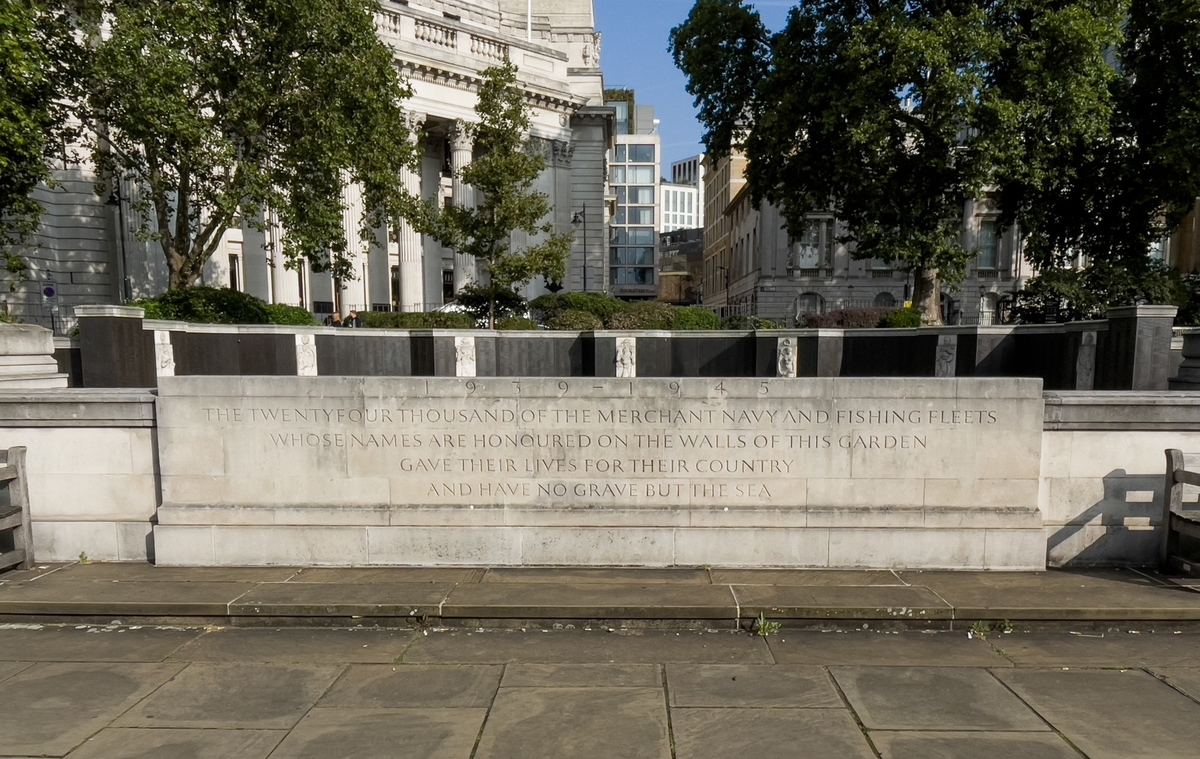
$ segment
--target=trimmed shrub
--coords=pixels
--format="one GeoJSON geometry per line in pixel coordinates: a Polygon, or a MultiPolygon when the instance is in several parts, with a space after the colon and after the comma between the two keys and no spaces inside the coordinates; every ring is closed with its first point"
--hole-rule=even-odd
{"type": "Polygon", "coordinates": [[[672,307],[668,304],[656,301],[643,301],[630,304],[627,308],[614,313],[608,323],[609,329],[628,330],[668,330],[672,328],[673,320],[672,307]]]}
{"type": "Polygon", "coordinates": [[[516,331],[523,330],[538,330],[538,324],[530,318],[514,316],[511,316],[496,320],[496,330],[512,330],[516,331]]]}
{"type": "Polygon", "coordinates": [[[599,318],[592,313],[579,310],[569,309],[558,312],[546,322],[548,328],[552,330],[575,331],[591,331],[603,329],[603,324],[599,318]]]}
{"type": "Polygon", "coordinates": [[[542,322],[547,324],[556,316],[568,310],[581,311],[594,315],[604,324],[608,324],[614,314],[629,307],[628,303],[605,293],[592,293],[564,293],[543,295],[529,302],[529,307],[542,322]]]}
{"type": "Polygon", "coordinates": [[[470,329],[476,327],[473,318],[468,314],[456,312],[363,312],[359,314],[365,328],[390,329],[470,329]]]}
{"type": "Polygon", "coordinates": [[[891,328],[913,328],[922,326],[922,314],[921,310],[911,307],[896,310],[884,317],[884,326],[891,328]]]}
{"type": "Polygon", "coordinates": [[[195,323],[247,324],[270,324],[270,316],[265,302],[251,295],[230,289],[198,286],[171,290],[155,298],[138,301],[131,304],[146,309],[146,318],[177,320],[195,323]]]}
{"type": "Polygon", "coordinates": [[[266,308],[270,324],[306,326],[311,326],[315,323],[313,314],[305,308],[283,304],[266,304],[266,308]]]}
{"type": "Polygon", "coordinates": [[[721,320],[714,312],[699,306],[675,307],[672,312],[672,329],[685,331],[700,330],[717,330],[721,328],[721,320]]]}

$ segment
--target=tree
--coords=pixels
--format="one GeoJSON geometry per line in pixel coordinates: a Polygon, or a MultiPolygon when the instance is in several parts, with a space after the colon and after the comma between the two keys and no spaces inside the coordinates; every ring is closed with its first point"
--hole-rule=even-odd
{"type": "Polygon", "coordinates": [[[557,281],[565,275],[565,262],[570,250],[571,235],[554,232],[553,224],[545,220],[551,209],[547,195],[531,188],[545,167],[545,157],[539,146],[527,136],[531,124],[524,93],[517,85],[515,65],[509,63],[484,70],[475,110],[480,121],[464,126],[474,143],[474,160],[461,170],[461,181],[475,188],[478,204],[473,208],[428,204],[422,228],[426,233],[459,253],[467,253],[483,264],[487,284],[474,286],[475,296],[487,299],[489,327],[494,329],[498,303],[514,296],[515,288],[538,276],[557,281]],[[541,241],[513,250],[512,235],[516,230],[531,236],[546,235],[541,241]]]}
{"type": "Polygon", "coordinates": [[[110,33],[97,37],[85,80],[81,115],[96,136],[92,155],[99,168],[137,186],[135,204],[151,222],[140,231],[144,238],[160,244],[169,269],[171,289],[196,284],[226,229],[241,219],[262,230],[266,209],[274,211],[283,229],[283,251],[290,269],[307,264],[315,271],[328,270],[338,279],[354,278],[343,221],[343,191],[348,182],[361,186],[365,210],[359,220],[361,243],[374,238],[374,228],[412,212],[417,202],[407,197],[398,179],[400,168],[417,164],[417,152],[400,106],[411,93],[394,68],[390,49],[375,37],[376,0],[100,0],[110,33]]]}
{"type": "Polygon", "coordinates": [[[709,154],[723,156],[740,140],[748,160],[747,175],[756,202],[764,198],[779,207],[792,237],[801,235],[812,212],[831,209],[845,228],[844,242],[854,242],[854,257],[896,262],[914,273],[914,298],[929,323],[940,322],[940,285],[957,285],[972,254],[961,245],[961,221],[965,201],[978,196],[989,177],[991,144],[970,127],[979,122],[988,64],[999,50],[1001,39],[989,23],[986,0],[880,0],[865,4],[857,0],[810,0],[791,10],[784,30],[768,36],[756,13],[735,0],[699,0],[686,21],[671,32],[670,49],[699,107],[709,154]]]}
{"type": "Polygon", "coordinates": [[[68,62],[62,54],[62,17],[32,0],[11,0],[0,6],[0,245],[18,242],[36,228],[42,207],[31,195],[38,183],[51,181],[50,162],[62,152],[65,117],[61,90],[65,86],[64,65],[68,62]]]}

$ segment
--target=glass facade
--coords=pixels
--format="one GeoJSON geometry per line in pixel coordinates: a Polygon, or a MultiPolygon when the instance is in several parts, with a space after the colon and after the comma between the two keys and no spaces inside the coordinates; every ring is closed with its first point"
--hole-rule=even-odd
{"type": "Polygon", "coordinates": [[[655,285],[655,252],[657,225],[660,213],[658,187],[658,145],[651,143],[631,140],[616,146],[611,155],[610,184],[617,201],[610,228],[610,283],[617,294],[622,294],[622,288],[639,288],[638,292],[626,292],[632,295],[652,295],[648,288],[655,285]]]}

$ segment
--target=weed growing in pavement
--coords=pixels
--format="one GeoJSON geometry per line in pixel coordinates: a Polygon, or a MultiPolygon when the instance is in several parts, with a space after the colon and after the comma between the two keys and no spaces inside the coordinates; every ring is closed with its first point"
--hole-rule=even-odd
{"type": "Polygon", "coordinates": [[[989,624],[985,622],[976,620],[969,629],[969,637],[973,636],[985,639],[987,634],[992,630],[989,624]]]}
{"type": "Polygon", "coordinates": [[[79,564],[89,564],[90,560],[85,552],[81,551],[79,555],[79,564]]]}
{"type": "Polygon", "coordinates": [[[1010,634],[1014,632],[1014,627],[1010,620],[1005,619],[998,626],[999,631],[1005,634],[1010,634]]]}
{"type": "Polygon", "coordinates": [[[756,623],[756,634],[762,637],[768,637],[779,632],[782,627],[781,623],[767,620],[764,613],[761,611],[756,623]]]}

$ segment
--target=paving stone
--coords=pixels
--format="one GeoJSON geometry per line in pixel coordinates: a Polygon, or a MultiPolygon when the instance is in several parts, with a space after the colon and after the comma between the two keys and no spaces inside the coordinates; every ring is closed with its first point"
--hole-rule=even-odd
{"type": "Polygon", "coordinates": [[[713,707],[838,708],[844,706],[825,668],[814,666],[776,665],[707,665],[671,664],[666,668],[671,707],[713,707]]]}
{"type": "Polygon", "coordinates": [[[949,620],[954,618],[954,610],[934,593],[926,588],[902,586],[862,586],[846,587],[767,585],[734,585],[733,589],[743,618],[755,617],[762,613],[771,619],[888,619],[902,621],[925,620],[949,620]]]}
{"type": "Polygon", "coordinates": [[[845,709],[752,709],[730,708],[719,709],[699,708],[673,709],[671,713],[677,759],[727,759],[731,757],[787,757],[793,759],[873,759],[874,755],[862,733],[845,709]]]}
{"type": "Polygon", "coordinates": [[[1196,757],[1200,752],[1200,705],[1145,672],[1134,670],[1035,670],[1015,669],[996,673],[1019,696],[1091,759],[1161,759],[1165,757],[1196,757]]]}
{"type": "Polygon", "coordinates": [[[605,584],[619,583],[638,584],[710,584],[709,572],[705,569],[693,568],[557,568],[492,568],[487,570],[482,581],[488,583],[513,582],[517,583],[590,584],[594,583],[605,584]]]}
{"type": "Polygon", "coordinates": [[[34,580],[39,578],[61,570],[72,565],[64,563],[55,563],[53,564],[41,564],[27,570],[12,570],[0,572],[0,585],[14,583],[19,583],[34,580]]]}
{"type": "Polygon", "coordinates": [[[226,759],[233,757],[240,759],[265,759],[286,735],[284,731],[171,729],[170,729],[110,728],[100,732],[70,754],[70,759],[226,759]]]}
{"type": "Polygon", "coordinates": [[[506,665],[501,687],[644,687],[655,688],[662,686],[662,675],[660,666],[656,664],[549,664],[513,663],[506,665]]]}
{"type": "Polygon", "coordinates": [[[62,570],[44,578],[43,581],[65,582],[70,581],[170,582],[224,582],[243,583],[282,582],[302,571],[294,567],[190,567],[162,566],[141,562],[95,563],[69,565],[62,570]]]}
{"type": "Polygon", "coordinates": [[[104,661],[157,662],[201,635],[202,630],[157,627],[97,626],[45,626],[0,627],[0,660],[31,661],[104,661]]]}
{"type": "Polygon", "coordinates": [[[318,704],[323,708],[445,708],[488,707],[495,695],[503,670],[501,665],[354,665],[349,668],[318,704]]]}
{"type": "Polygon", "coordinates": [[[240,661],[255,662],[345,663],[390,663],[399,658],[417,633],[409,630],[361,628],[315,629],[310,628],[256,629],[225,628],[206,633],[190,644],[181,648],[172,655],[172,660],[228,662],[240,661]]]}
{"type": "Polygon", "coordinates": [[[1127,668],[1188,666],[1196,664],[1200,653],[1200,633],[1155,633],[1131,634],[1123,632],[1108,633],[1064,634],[1016,633],[988,638],[1019,666],[1048,667],[1122,667],[1127,668]]]}
{"type": "Polygon", "coordinates": [[[117,717],[179,671],[181,664],[106,663],[39,663],[9,678],[2,687],[6,696],[0,709],[0,745],[4,753],[14,755],[46,755],[61,756],[117,717]]]}
{"type": "Polygon", "coordinates": [[[710,572],[713,584],[751,585],[776,585],[813,587],[826,586],[844,587],[867,586],[903,586],[907,584],[891,571],[829,570],[818,569],[805,570],[712,569],[710,572]]]}
{"type": "Polygon", "coordinates": [[[864,725],[870,729],[1037,731],[1048,729],[1042,720],[986,671],[974,669],[926,667],[833,667],[830,671],[864,725]]]}
{"type": "Polygon", "coordinates": [[[475,583],[482,579],[486,570],[478,568],[426,567],[380,567],[376,568],[308,568],[300,570],[288,582],[299,583],[367,584],[390,583],[475,583]]]}
{"type": "Polygon", "coordinates": [[[229,607],[232,616],[365,617],[389,617],[396,618],[430,616],[438,615],[443,601],[454,585],[448,583],[344,584],[322,583],[277,583],[256,586],[229,607]]]}
{"type": "Polygon", "coordinates": [[[763,640],[743,633],[707,633],[687,631],[651,631],[631,633],[608,633],[602,629],[546,632],[531,629],[527,632],[507,631],[472,633],[461,631],[437,632],[417,638],[404,655],[404,661],[414,663],[496,663],[519,662],[546,663],[654,663],[677,662],[712,663],[771,663],[770,654],[763,640]]]}
{"type": "MultiPolygon", "coordinates": [[[[1200,667],[1156,668],[1153,673],[1165,679],[1171,685],[1194,699],[1200,701],[1200,667]]],[[[1200,664],[1200,654],[1195,663],[1200,664]]]]}
{"type": "Polygon", "coordinates": [[[669,584],[563,583],[485,582],[455,586],[442,606],[442,616],[448,618],[586,619],[694,619],[735,620],[737,616],[736,603],[728,587],[686,583],[678,585],[669,584]]]}
{"type": "Polygon", "coordinates": [[[1049,572],[901,572],[901,577],[908,582],[931,589],[955,608],[957,619],[1066,620],[1074,619],[1097,620],[1200,620],[1200,595],[1129,570],[1090,571],[1083,573],[1062,570],[1049,572]]]}
{"type": "Polygon", "coordinates": [[[286,729],[293,727],[316,702],[341,672],[340,667],[287,664],[202,664],[192,664],[115,723],[119,727],[161,727],[286,729]]]}
{"type": "Polygon", "coordinates": [[[272,755],[272,759],[329,759],[333,757],[353,757],[357,759],[392,759],[399,756],[426,759],[468,759],[487,713],[486,709],[329,709],[317,708],[309,712],[272,755]]]}
{"type": "Polygon", "coordinates": [[[925,732],[907,731],[903,732],[871,731],[870,737],[885,759],[962,759],[966,757],[1018,757],[1022,759],[1080,759],[1080,755],[1057,734],[1049,733],[959,732],[925,732]]]}
{"type": "Polygon", "coordinates": [[[32,662],[0,662],[0,682],[9,677],[32,666],[32,662]]]}
{"type": "Polygon", "coordinates": [[[978,639],[968,639],[964,633],[956,632],[922,633],[914,631],[894,633],[868,631],[826,632],[785,630],[767,639],[773,656],[778,663],[835,665],[1003,667],[1012,665],[985,642],[978,639]]]}
{"type": "Polygon", "coordinates": [[[229,582],[176,582],[50,581],[46,578],[38,581],[0,586],[0,613],[31,615],[98,615],[118,617],[130,615],[167,617],[190,616],[225,616],[229,604],[247,592],[251,586],[245,583],[229,582]]]}
{"type": "Polygon", "coordinates": [[[667,730],[667,716],[662,689],[604,688],[579,689],[563,688],[504,688],[499,692],[484,728],[475,759],[500,759],[538,757],[573,757],[601,754],[608,759],[666,759],[671,756],[667,730]]]}

